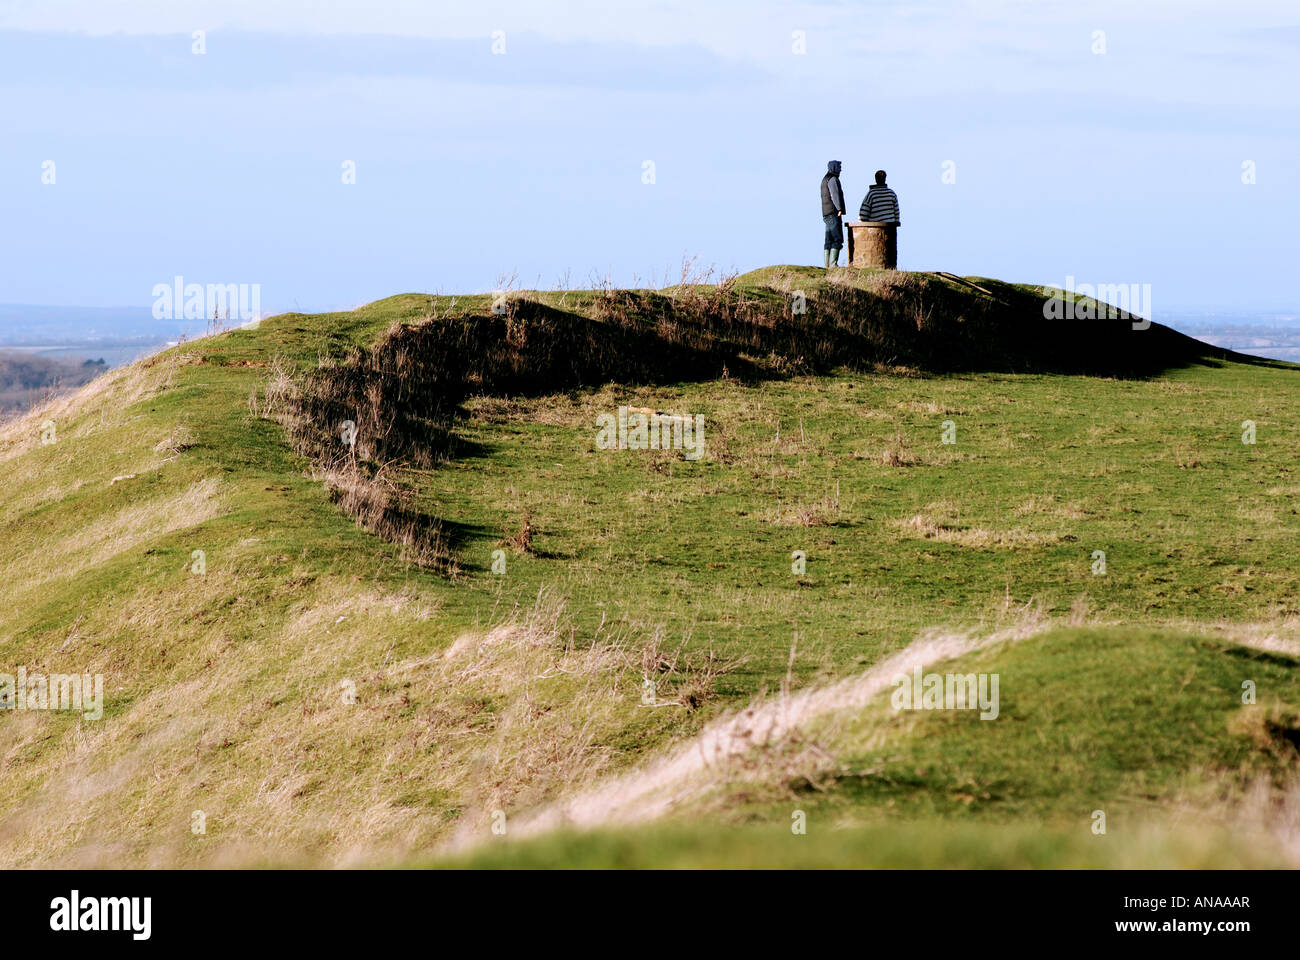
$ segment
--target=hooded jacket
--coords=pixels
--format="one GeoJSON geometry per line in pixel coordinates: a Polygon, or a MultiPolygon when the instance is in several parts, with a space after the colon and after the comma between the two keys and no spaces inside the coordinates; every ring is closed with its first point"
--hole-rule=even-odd
{"type": "Polygon", "coordinates": [[[839,175],[841,168],[841,161],[828,161],[828,173],[823,176],[820,189],[822,212],[823,217],[838,213],[843,213],[845,209],[839,175]]]}

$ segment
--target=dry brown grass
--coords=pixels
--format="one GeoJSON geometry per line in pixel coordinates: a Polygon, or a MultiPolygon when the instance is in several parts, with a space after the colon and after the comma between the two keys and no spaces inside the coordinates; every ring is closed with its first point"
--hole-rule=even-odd
{"type": "Polygon", "coordinates": [[[363,528],[396,546],[401,560],[422,567],[442,570],[450,576],[459,575],[459,563],[448,545],[440,523],[434,518],[413,508],[409,492],[394,483],[383,468],[371,473],[351,459],[343,459],[313,472],[314,478],[322,481],[330,497],[363,528]]]}
{"type": "Polygon", "coordinates": [[[961,415],[963,411],[935,401],[907,401],[896,403],[895,407],[901,411],[936,416],[952,416],[961,415]]]}
{"type": "Polygon", "coordinates": [[[1295,761],[1300,759],[1300,709],[1276,702],[1268,704],[1254,704],[1242,706],[1229,720],[1229,729],[1252,740],[1259,749],[1272,755],[1281,761],[1295,761]]]}
{"type": "Polygon", "coordinates": [[[1053,495],[1032,495],[1015,508],[1015,513],[1020,516],[1035,516],[1074,521],[1083,520],[1094,514],[1079,501],[1063,501],[1053,495]]]}
{"type": "Polygon", "coordinates": [[[723,715],[688,743],[672,748],[634,770],[609,779],[529,813],[514,834],[531,835],[564,826],[580,828],[635,823],[654,819],[703,797],[719,785],[735,779],[758,779],[771,784],[788,784],[804,776],[813,784],[836,767],[836,760],[821,746],[815,728],[841,717],[856,717],[890,685],[895,674],[909,672],[913,666],[938,663],[997,644],[1021,639],[1043,629],[1037,616],[1024,619],[1008,628],[980,638],[962,634],[930,633],[861,674],[790,694],[787,684],[778,698],[759,697],[744,710],[723,715]]]}
{"type": "Polygon", "coordinates": [[[106,372],[75,392],[56,396],[36,405],[22,416],[0,424],[0,463],[6,462],[41,445],[42,424],[49,420],[54,423],[59,440],[84,437],[98,428],[120,424],[131,405],[161,389],[166,379],[166,368],[150,367],[137,363],[106,372]],[[89,416],[92,411],[99,413],[98,417],[89,416]]]}
{"type": "Polygon", "coordinates": [[[527,554],[532,552],[533,521],[532,512],[528,511],[524,514],[519,531],[513,536],[503,541],[505,545],[510,546],[516,553],[527,554]]]}
{"type": "Polygon", "coordinates": [[[895,437],[881,450],[880,461],[886,467],[901,467],[913,465],[917,462],[917,458],[913,453],[901,432],[897,432],[895,437]]]}
{"type": "Polygon", "coordinates": [[[954,543],[969,547],[985,548],[989,547],[1004,548],[1051,545],[1060,541],[1059,534],[1029,532],[1017,529],[1002,530],[974,527],[961,521],[959,508],[951,501],[945,500],[928,504],[920,513],[891,521],[890,525],[900,536],[954,543]]]}
{"type": "Polygon", "coordinates": [[[1192,632],[1203,633],[1223,638],[1233,643],[1270,653],[1280,653],[1300,660],[1300,619],[1286,618],[1270,622],[1238,624],[1225,622],[1214,624],[1209,624],[1179,620],[1170,621],[1170,625],[1192,632]]]}
{"type": "MultiPolygon", "coordinates": [[[[1208,771],[1189,778],[1162,818],[1163,822],[1181,828],[1185,835],[1198,836],[1215,829],[1228,831],[1236,844],[1249,845],[1276,851],[1283,862],[1293,867],[1300,866],[1300,769],[1297,765],[1295,747],[1287,743],[1283,759],[1291,768],[1291,772],[1280,776],[1257,776],[1242,782],[1228,771],[1208,771]]],[[[1252,738],[1257,746],[1274,753],[1280,752],[1275,737],[1265,728],[1270,710],[1245,708],[1233,720],[1234,729],[1252,738]]],[[[1295,722],[1295,712],[1291,711],[1287,720],[1295,722]]]]}
{"type": "Polygon", "coordinates": [[[765,521],[780,526],[822,527],[835,525],[844,521],[846,513],[841,504],[837,483],[837,490],[819,500],[812,502],[798,501],[794,504],[780,503],[760,514],[765,521]]]}
{"type": "MultiPolygon", "coordinates": [[[[59,863],[73,866],[290,863],[324,865],[392,862],[456,835],[487,836],[494,811],[515,812],[569,791],[620,765],[616,744],[652,710],[685,715],[716,697],[715,682],[735,664],[628,623],[604,623],[585,636],[576,628],[562,599],[548,594],[439,650],[437,605],[418,590],[359,589],[348,577],[316,581],[294,613],[255,644],[238,646],[197,612],[238,590],[239,563],[234,559],[176,592],[144,588],[122,606],[122,631],[177,636],[182,674],[134,696],[112,724],[94,725],[68,739],[58,776],[44,776],[23,757],[48,735],[52,717],[27,712],[7,718],[0,758],[13,775],[0,826],[0,861],[6,866],[59,863]],[[207,816],[207,834],[189,832],[192,810],[207,816]],[[648,704],[643,690],[649,678],[658,696],[648,704]]],[[[141,673],[158,670],[156,656],[126,657],[98,652],[112,696],[139,690],[141,673]]],[[[87,642],[75,633],[68,640],[70,655],[87,642]]]]}
{"type": "Polygon", "coordinates": [[[10,596],[26,595],[47,582],[71,578],[149,542],[181,530],[191,529],[221,514],[224,508],[220,480],[209,478],[194,483],[177,493],[127,505],[110,515],[65,534],[45,538],[39,546],[39,557],[59,559],[33,564],[33,556],[19,556],[0,569],[0,578],[22,587],[10,596]]]}
{"type": "Polygon", "coordinates": [[[180,424],[172,432],[158,442],[154,448],[155,452],[167,455],[174,455],[189,449],[197,444],[197,436],[188,425],[180,424]]]}

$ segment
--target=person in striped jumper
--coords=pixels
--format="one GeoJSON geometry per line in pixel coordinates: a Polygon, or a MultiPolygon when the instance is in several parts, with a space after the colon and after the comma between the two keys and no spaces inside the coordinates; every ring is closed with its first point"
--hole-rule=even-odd
{"type": "Polygon", "coordinates": [[[896,226],[901,224],[897,197],[893,190],[886,185],[886,172],[878,169],[875,173],[875,182],[869,189],[860,209],[859,217],[861,221],[870,221],[888,223],[896,226]]]}

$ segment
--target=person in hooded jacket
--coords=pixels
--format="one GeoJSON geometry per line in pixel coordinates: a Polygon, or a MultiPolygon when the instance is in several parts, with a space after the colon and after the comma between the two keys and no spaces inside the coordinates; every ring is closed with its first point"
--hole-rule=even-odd
{"type": "Polygon", "coordinates": [[[838,265],[839,253],[843,246],[843,232],[841,218],[846,214],[842,188],[839,180],[842,164],[837,159],[827,163],[828,171],[822,178],[820,190],[822,213],[825,229],[824,247],[826,269],[838,265]]]}

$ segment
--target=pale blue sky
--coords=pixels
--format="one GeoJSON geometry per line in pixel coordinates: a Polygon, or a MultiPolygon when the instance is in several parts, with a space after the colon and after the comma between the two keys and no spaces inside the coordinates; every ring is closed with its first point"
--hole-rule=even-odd
{"type": "Polygon", "coordinates": [[[737,272],[772,263],[820,263],[822,234],[816,189],[827,159],[838,159],[854,213],[876,167],[885,167],[902,203],[900,266],[1042,283],[1151,283],[1154,312],[1200,308],[1295,311],[1296,224],[1300,219],[1300,8],[1286,2],[827,2],[431,3],[372,0],[134,0],[0,1],[0,303],[148,306],[158,282],[260,283],[264,310],[344,308],[403,291],[485,291],[513,272],[522,286],[587,285],[595,271],[622,285],[674,277],[684,255],[737,272]],[[191,54],[193,30],[206,29],[206,54],[191,54]],[[341,164],[356,161],[357,184],[343,185],[341,164]],[[492,54],[493,30],[505,31],[505,54],[492,54]],[[42,184],[44,161],[55,161],[55,184],[42,184]],[[655,162],[655,184],[642,183],[643,161],[655,162]],[[1254,162],[1256,184],[1242,183],[1244,161],[1254,162]],[[807,53],[794,53],[794,31],[803,31],[807,53]],[[1105,54],[1094,53],[1094,31],[1104,31],[1105,54]],[[942,182],[945,161],[954,164],[956,183],[942,182]]]}

